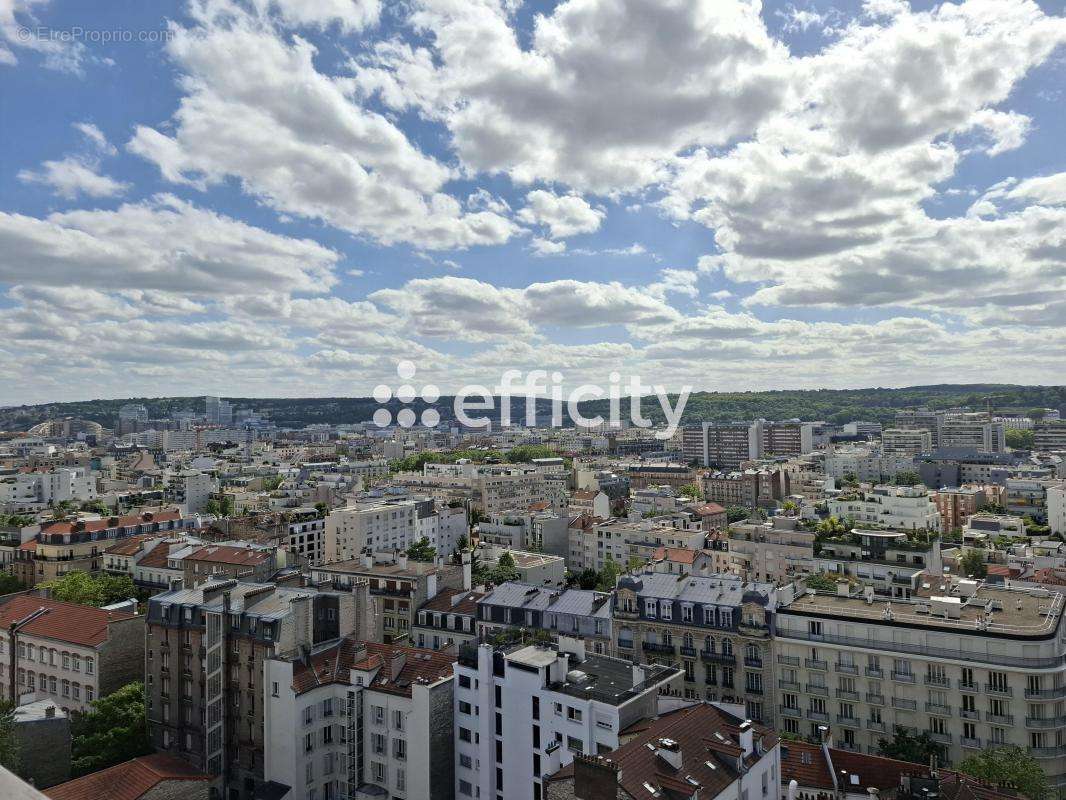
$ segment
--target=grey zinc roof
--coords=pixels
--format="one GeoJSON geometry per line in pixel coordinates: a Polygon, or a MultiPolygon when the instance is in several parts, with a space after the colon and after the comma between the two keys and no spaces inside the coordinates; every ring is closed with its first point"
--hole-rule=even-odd
{"type": "Polygon", "coordinates": [[[597,598],[606,597],[604,593],[594,591],[571,588],[565,589],[555,589],[514,581],[510,581],[497,587],[479,602],[494,605],[546,611],[584,616],[610,616],[609,602],[605,600],[597,609],[596,604],[597,598]],[[553,600],[553,594],[559,595],[553,600]]]}
{"type": "Polygon", "coordinates": [[[768,596],[774,587],[770,583],[745,583],[736,576],[725,574],[706,576],[680,576],[668,573],[645,573],[630,579],[623,578],[623,583],[630,583],[634,581],[640,586],[636,590],[639,597],[677,600],[694,603],[738,606],[742,604],[745,593],[753,591],[768,596]]]}
{"type": "MultiPolygon", "coordinates": [[[[314,590],[285,587],[278,587],[268,584],[245,582],[239,582],[230,589],[230,608],[231,612],[250,613],[262,618],[283,618],[289,611],[291,602],[296,599],[313,596],[318,593],[314,590]],[[270,586],[274,590],[269,593],[262,591],[270,586]]],[[[223,601],[221,592],[204,603],[204,589],[209,589],[214,582],[210,581],[197,587],[161,593],[151,598],[153,603],[183,605],[195,605],[204,609],[218,611],[222,609],[223,601]]]]}

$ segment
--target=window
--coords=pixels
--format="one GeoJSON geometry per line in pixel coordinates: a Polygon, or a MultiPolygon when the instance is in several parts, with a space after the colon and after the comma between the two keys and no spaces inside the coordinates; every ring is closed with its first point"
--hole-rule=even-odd
{"type": "Polygon", "coordinates": [[[402,710],[394,710],[393,717],[393,728],[400,731],[404,730],[404,716],[402,710]]]}
{"type": "Polygon", "coordinates": [[[62,697],[66,698],[70,698],[70,682],[67,680],[63,680],[61,686],[61,693],[62,697]]]}
{"type": "Polygon", "coordinates": [[[571,707],[568,707],[567,712],[567,718],[572,721],[580,722],[582,718],[582,711],[579,709],[571,707]]]}
{"type": "Polygon", "coordinates": [[[567,736],[567,747],[571,752],[579,753],[583,752],[583,748],[582,741],[576,737],[571,736],[567,736]]]}
{"type": "Polygon", "coordinates": [[[305,734],[305,752],[313,752],[314,746],[315,736],[313,732],[308,732],[310,733],[305,734]]]}
{"type": "Polygon", "coordinates": [[[72,654],[72,667],[73,671],[81,671],[81,656],[77,654],[72,654]]]}
{"type": "Polygon", "coordinates": [[[372,752],[376,755],[384,755],[386,747],[386,739],[384,735],[379,733],[374,733],[371,738],[372,752]]]}
{"type": "Polygon", "coordinates": [[[94,691],[93,687],[87,686],[85,688],[85,698],[87,702],[92,702],[94,699],[94,691]]]}
{"type": "Polygon", "coordinates": [[[399,760],[406,760],[406,741],[403,739],[393,739],[393,757],[399,760]]]}
{"type": "Polygon", "coordinates": [[[308,706],[304,708],[303,715],[303,721],[304,725],[308,725],[312,723],[314,718],[314,712],[312,706],[308,706]]]}
{"type": "Polygon", "coordinates": [[[94,659],[88,656],[85,660],[85,674],[94,674],[94,659]]]}
{"type": "Polygon", "coordinates": [[[313,763],[310,761],[308,761],[305,766],[305,780],[307,784],[312,783],[314,779],[314,772],[313,763]]]}

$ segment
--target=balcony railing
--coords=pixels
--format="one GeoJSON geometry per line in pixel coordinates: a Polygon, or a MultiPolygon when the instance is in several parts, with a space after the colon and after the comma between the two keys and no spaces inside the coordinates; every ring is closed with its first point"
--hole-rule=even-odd
{"type": "Polygon", "coordinates": [[[886,729],[885,723],[882,721],[871,720],[867,719],[865,723],[867,729],[879,731],[884,732],[886,729]]]}
{"type": "Polygon", "coordinates": [[[676,646],[653,642],[644,641],[642,645],[643,651],[672,655],[676,655],[677,650],[676,646]]]}
{"type": "Polygon", "coordinates": [[[979,684],[973,681],[966,681],[959,679],[957,685],[960,691],[971,692],[975,693],[979,692],[979,684]]]}
{"type": "Polygon", "coordinates": [[[959,708],[959,716],[964,719],[969,719],[980,720],[980,712],[973,710],[959,708]]]}
{"type": "Polygon", "coordinates": [[[893,697],[891,703],[893,707],[900,709],[914,711],[917,707],[917,703],[915,700],[904,698],[893,697]]]}
{"type": "Polygon", "coordinates": [[[866,698],[867,703],[875,705],[885,705],[885,700],[884,696],[879,694],[867,693],[866,698]]]}
{"type": "Polygon", "coordinates": [[[855,691],[841,689],[837,689],[835,694],[838,699],[857,701],[860,699],[860,694],[855,691]]]}
{"type": "Polygon", "coordinates": [[[795,656],[777,655],[777,662],[780,664],[790,666],[799,666],[801,663],[801,659],[795,656]]]}
{"type": "Polygon", "coordinates": [[[762,668],[763,664],[763,659],[759,657],[744,656],[744,665],[749,667],[758,668],[762,668]]]}
{"type": "Polygon", "coordinates": [[[951,706],[927,702],[925,705],[926,712],[944,716],[952,716],[951,706]]]}
{"type": "Polygon", "coordinates": [[[702,661],[710,663],[727,664],[736,664],[736,654],[726,654],[701,650],[699,654],[702,661]]]}
{"type": "Polygon", "coordinates": [[[806,684],[806,693],[814,695],[829,697],[829,690],[827,686],[823,686],[810,684],[806,684]]]}
{"type": "Polygon", "coordinates": [[[680,654],[685,657],[691,658],[695,658],[697,654],[697,650],[692,647],[681,646],[679,649],[680,654]]]}
{"type": "Polygon", "coordinates": [[[985,693],[1003,696],[1013,696],[1013,689],[1008,686],[985,684],[985,693]]]}
{"type": "Polygon", "coordinates": [[[985,712],[985,720],[991,723],[1003,725],[1013,725],[1014,715],[1000,715],[989,712],[985,712]]]}
{"type": "Polygon", "coordinates": [[[780,706],[779,709],[781,714],[784,716],[797,718],[802,717],[802,709],[785,706],[780,706]]]}
{"type": "Polygon", "coordinates": [[[1025,727],[1041,729],[1049,729],[1062,727],[1066,726],[1066,716],[1045,718],[1041,717],[1026,717],[1025,727]]]}
{"type": "Polygon", "coordinates": [[[914,673],[904,672],[900,672],[892,671],[891,676],[893,681],[905,683],[915,683],[916,679],[914,673]]]}
{"type": "Polygon", "coordinates": [[[820,659],[805,659],[804,664],[807,669],[813,669],[825,671],[828,669],[828,662],[820,659]]]}
{"type": "Polygon", "coordinates": [[[858,667],[853,664],[844,664],[839,662],[834,664],[835,671],[845,674],[854,675],[858,675],[858,667]]]}
{"type": "Polygon", "coordinates": [[[779,688],[783,690],[790,691],[794,691],[798,692],[800,689],[800,685],[798,682],[788,681],[782,679],[778,681],[779,688]]]}
{"type": "Polygon", "coordinates": [[[1034,690],[1026,689],[1024,695],[1026,699],[1049,700],[1060,699],[1066,697],[1066,686],[1045,689],[1038,689],[1034,690]]]}
{"type": "Polygon", "coordinates": [[[806,713],[807,718],[814,721],[829,722],[829,713],[821,712],[809,709],[806,713]]]}
{"type": "Polygon", "coordinates": [[[882,669],[878,667],[865,667],[865,676],[874,678],[883,679],[884,673],[882,669]]]}
{"type": "Polygon", "coordinates": [[[973,749],[982,749],[982,742],[980,738],[974,738],[962,737],[960,740],[962,747],[973,749]]]}
{"type": "Polygon", "coordinates": [[[836,720],[837,724],[844,725],[850,727],[858,728],[861,727],[861,723],[859,719],[852,717],[837,715],[836,720]]]}
{"type": "Polygon", "coordinates": [[[946,676],[936,675],[927,675],[925,678],[925,684],[933,686],[944,686],[946,687],[950,685],[950,680],[946,676]]]}

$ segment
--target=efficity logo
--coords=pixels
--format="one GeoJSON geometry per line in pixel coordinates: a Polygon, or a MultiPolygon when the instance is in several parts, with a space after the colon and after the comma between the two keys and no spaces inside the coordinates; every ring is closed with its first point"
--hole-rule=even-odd
{"type": "MultiPolygon", "coordinates": [[[[397,364],[397,376],[405,383],[396,390],[395,397],[402,405],[412,403],[417,397],[430,404],[434,403],[440,398],[440,392],[437,386],[430,384],[423,386],[417,396],[413,385],[405,382],[413,379],[417,371],[416,365],[410,361],[402,361],[397,364]]],[[[396,413],[396,421],[401,427],[411,428],[419,418],[424,427],[435,427],[440,421],[440,413],[434,408],[425,408],[419,417],[413,409],[404,407],[396,413]]],[[[384,405],[394,398],[393,392],[389,386],[382,384],[374,388],[373,397],[379,405],[384,405]]],[[[382,428],[390,426],[393,422],[392,412],[386,408],[378,408],[373,415],[373,423],[382,428]]]]}
{"type": "MultiPolygon", "coordinates": [[[[629,402],[629,424],[641,428],[654,428],[656,423],[642,414],[644,395],[653,394],[658,400],[666,426],[653,432],[656,439],[669,439],[676,435],[692,386],[685,385],[676,395],[676,403],[672,404],[664,385],[645,385],[636,374],[624,381],[618,372],[611,372],[607,388],[593,384],[584,384],[570,391],[564,400],[563,374],[557,371],[533,370],[526,373],[509,368],[502,375],[499,384],[492,388],[478,384],[463,386],[453,397],[454,420],[465,427],[491,429],[493,420],[486,416],[471,417],[468,411],[498,411],[499,426],[506,428],[512,424],[512,398],[524,398],[526,427],[538,427],[537,399],[550,400],[551,411],[550,428],[564,427],[564,408],[573,427],[591,429],[606,425],[620,429],[623,403],[629,402]],[[608,403],[608,419],[602,416],[586,417],[581,411],[580,404],[605,399],[608,403]]],[[[382,384],[373,389],[373,398],[381,407],[395,399],[405,406],[418,398],[432,405],[440,399],[440,389],[434,385],[424,385],[418,394],[410,382],[418,371],[412,361],[400,361],[397,366],[397,374],[404,383],[394,393],[390,387],[382,384]]],[[[413,427],[418,420],[425,427],[435,427],[440,421],[440,413],[434,408],[425,408],[419,416],[413,408],[403,407],[396,413],[395,423],[404,428],[413,427]]],[[[373,413],[373,421],[380,429],[394,425],[393,413],[383,406],[373,413]]]]}

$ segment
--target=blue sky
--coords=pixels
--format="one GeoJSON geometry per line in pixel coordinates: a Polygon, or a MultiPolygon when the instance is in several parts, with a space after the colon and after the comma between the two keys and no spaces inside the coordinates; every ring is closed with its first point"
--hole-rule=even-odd
{"type": "Polygon", "coordinates": [[[571,384],[604,381],[611,370],[640,374],[646,382],[714,390],[887,385],[994,380],[1055,384],[1066,374],[1066,118],[1066,22],[1062,3],[977,0],[954,4],[892,0],[761,4],[726,0],[569,0],[565,3],[467,0],[269,0],[99,4],[34,0],[0,0],[0,372],[0,404],[165,394],[288,395],[367,394],[406,358],[446,391],[470,381],[493,383],[504,369],[559,368],[571,384]]]}

